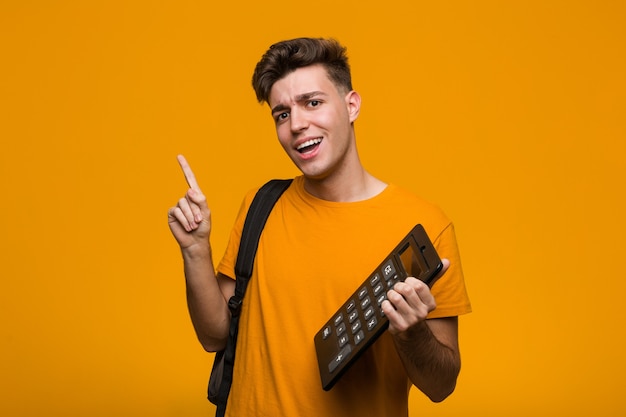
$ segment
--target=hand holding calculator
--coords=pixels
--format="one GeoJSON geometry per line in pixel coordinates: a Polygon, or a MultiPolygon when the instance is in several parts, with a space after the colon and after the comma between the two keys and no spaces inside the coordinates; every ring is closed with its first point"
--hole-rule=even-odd
{"type": "Polygon", "coordinates": [[[421,280],[431,288],[443,266],[443,264],[421,224],[417,224],[411,231],[396,247],[320,329],[314,338],[323,390],[330,390],[338,380],[357,359],[390,325],[381,308],[382,302],[387,299],[387,293],[397,282],[404,281],[407,277],[412,276],[421,280]]]}

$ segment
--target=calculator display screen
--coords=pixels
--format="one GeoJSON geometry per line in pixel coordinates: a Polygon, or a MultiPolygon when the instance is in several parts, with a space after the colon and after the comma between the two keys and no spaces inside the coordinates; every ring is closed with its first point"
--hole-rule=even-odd
{"type": "Polygon", "coordinates": [[[415,248],[416,246],[409,242],[406,245],[399,253],[400,258],[404,268],[409,276],[419,278],[423,273],[425,268],[423,267],[424,263],[423,259],[421,258],[421,254],[416,253],[415,248]]]}

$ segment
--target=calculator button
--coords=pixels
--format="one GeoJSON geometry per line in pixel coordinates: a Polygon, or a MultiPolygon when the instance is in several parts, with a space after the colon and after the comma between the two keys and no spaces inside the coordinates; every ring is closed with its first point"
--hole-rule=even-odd
{"type": "Polygon", "coordinates": [[[380,276],[377,272],[370,280],[370,283],[372,287],[376,286],[380,281],[380,276]]]}
{"type": "Polygon", "coordinates": [[[346,307],[346,310],[349,312],[354,309],[354,308],[356,305],[355,301],[353,300],[351,300],[346,307]]]}
{"type": "Polygon", "coordinates": [[[346,328],[346,327],[345,323],[342,323],[337,327],[336,332],[337,336],[338,336],[345,332],[346,328]]]}
{"type": "Polygon", "coordinates": [[[367,323],[367,327],[369,331],[373,330],[376,326],[378,322],[377,321],[376,317],[374,315],[367,323]]]}
{"type": "Polygon", "coordinates": [[[323,331],[323,333],[322,335],[324,340],[328,338],[332,332],[330,326],[326,326],[323,331]]]}
{"type": "Polygon", "coordinates": [[[341,350],[331,361],[328,366],[329,371],[330,373],[334,372],[341,363],[349,356],[352,351],[351,345],[349,344],[342,348],[341,350]]]}
{"type": "Polygon", "coordinates": [[[339,337],[338,342],[340,348],[344,346],[348,341],[348,335],[346,334],[344,334],[339,337]]]}
{"type": "Polygon", "coordinates": [[[368,296],[361,301],[361,309],[364,310],[370,305],[370,299],[368,296]]]}
{"type": "Polygon", "coordinates": [[[384,290],[382,283],[378,283],[374,288],[374,295],[377,296],[384,290]]]}
{"type": "Polygon", "coordinates": [[[359,289],[358,295],[359,299],[363,299],[367,294],[368,292],[366,287],[363,287],[360,291],[359,289]]]}
{"type": "Polygon", "coordinates": [[[364,340],[365,336],[363,330],[360,330],[354,337],[354,344],[357,345],[364,340]]]}
{"type": "Polygon", "coordinates": [[[374,309],[371,305],[364,313],[364,316],[365,320],[369,320],[374,314],[374,309]]]}
{"type": "Polygon", "coordinates": [[[381,306],[382,302],[386,299],[387,299],[386,293],[383,293],[378,297],[377,302],[378,306],[381,306]]]}
{"type": "Polygon", "coordinates": [[[396,270],[391,259],[390,259],[383,265],[382,270],[385,281],[390,279],[396,274],[396,270]]]}
{"type": "Polygon", "coordinates": [[[351,330],[353,335],[361,329],[361,322],[359,321],[357,321],[351,325],[351,330]]]}
{"type": "Polygon", "coordinates": [[[339,314],[334,320],[334,325],[337,326],[338,326],[342,323],[343,319],[343,315],[341,314],[339,314]]]}
{"type": "Polygon", "coordinates": [[[358,311],[354,310],[348,316],[349,322],[352,323],[358,318],[358,311]]]}

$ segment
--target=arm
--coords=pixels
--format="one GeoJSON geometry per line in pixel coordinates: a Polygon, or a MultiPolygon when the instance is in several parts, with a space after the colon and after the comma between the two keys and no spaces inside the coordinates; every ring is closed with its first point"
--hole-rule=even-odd
{"type": "Polygon", "coordinates": [[[168,223],[171,231],[180,247],[183,257],[188,307],[191,319],[198,338],[205,350],[210,351],[215,351],[223,349],[227,339],[230,322],[230,313],[227,306],[227,301],[234,292],[234,280],[219,274],[215,274],[209,237],[211,226],[210,212],[205,197],[199,187],[191,170],[183,156],[178,157],[179,162],[190,187],[184,197],[179,200],[177,205],[168,210],[168,223]]]}
{"type": "MultiPolygon", "coordinates": [[[[460,356],[458,344],[458,319],[454,317],[434,319],[426,319],[427,315],[436,308],[436,303],[427,285],[414,278],[409,278],[403,283],[398,283],[388,294],[388,301],[383,302],[383,309],[390,322],[389,330],[393,337],[396,348],[411,381],[434,402],[442,401],[454,391],[458,374],[460,370],[460,356]]],[[[449,264],[448,260],[444,259],[444,273],[449,264]]]]}

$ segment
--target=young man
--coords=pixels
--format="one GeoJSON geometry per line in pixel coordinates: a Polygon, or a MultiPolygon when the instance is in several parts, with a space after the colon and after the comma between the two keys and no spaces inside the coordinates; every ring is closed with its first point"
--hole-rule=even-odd
{"type": "MultiPolygon", "coordinates": [[[[413,384],[434,401],[442,401],[454,390],[460,367],[457,315],[470,312],[453,225],[439,209],[407,191],[377,179],[365,170],[358,156],[354,128],[362,99],[352,88],[345,48],[333,40],[303,38],[273,44],[256,66],[252,82],[259,101],[269,103],[279,142],[301,173],[281,197],[269,217],[260,240],[253,274],[248,286],[241,314],[234,376],[226,413],[231,416],[393,416],[408,415],[408,391],[413,384]],[[390,323],[389,328],[327,393],[320,383],[313,337],[319,329],[411,229],[418,222],[424,226],[444,262],[444,274],[431,289],[415,277],[394,285],[382,307],[390,323]]],[[[223,258],[215,273],[209,240],[210,210],[187,162],[180,156],[179,161],[190,187],[185,196],[169,212],[169,225],[183,253],[190,315],[200,341],[207,352],[224,349],[230,317],[226,302],[234,292],[234,268],[243,222],[254,192],[245,198],[223,258]]]]}

